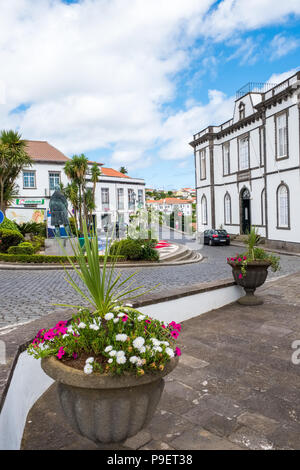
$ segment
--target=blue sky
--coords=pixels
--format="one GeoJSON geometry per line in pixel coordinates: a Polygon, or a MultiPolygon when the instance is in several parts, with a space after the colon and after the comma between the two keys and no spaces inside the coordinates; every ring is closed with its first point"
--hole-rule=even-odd
{"type": "Polygon", "coordinates": [[[194,185],[194,165],[192,148],[188,144],[194,133],[210,124],[217,124],[230,118],[236,90],[250,81],[263,82],[272,80],[276,83],[300,67],[299,52],[300,41],[299,26],[300,2],[293,0],[252,0],[249,10],[249,0],[201,0],[151,0],[82,0],[78,2],[53,0],[11,0],[4,7],[0,20],[0,61],[8,65],[0,70],[0,128],[16,128],[28,139],[47,140],[68,155],[84,152],[90,159],[102,162],[117,169],[122,165],[127,165],[130,175],[145,178],[147,186],[169,189],[194,185]]]}

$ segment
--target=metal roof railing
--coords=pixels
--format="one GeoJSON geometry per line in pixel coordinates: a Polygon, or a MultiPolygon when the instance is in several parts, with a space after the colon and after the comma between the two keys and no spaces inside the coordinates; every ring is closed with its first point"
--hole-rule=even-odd
{"type": "Polygon", "coordinates": [[[248,83],[239,89],[236,93],[236,97],[237,99],[251,92],[260,93],[265,93],[275,86],[277,86],[277,84],[270,83],[256,82],[248,82],[248,83]]]}

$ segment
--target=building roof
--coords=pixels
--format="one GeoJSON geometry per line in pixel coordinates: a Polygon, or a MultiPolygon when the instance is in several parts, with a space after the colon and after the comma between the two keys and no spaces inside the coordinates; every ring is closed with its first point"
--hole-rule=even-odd
{"type": "Polygon", "coordinates": [[[190,204],[192,203],[191,200],[180,199],[176,198],[164,198],[166,199],[154,200],[146,200],[146,203],[155,204],[162,204],[164,203],[168,205],[181,204],[190,204]]]}
{"type": "Polygon", "coordinates": [[[69,160],[65,155],[46,141],[38,141],[26,140],[26,151],[30,156],[33,160],[40,161],[61,162],[65,162],[69,160]]]}
{"type": "Polygon", "coordinates": [[[104,176],[116,177],[123,178],[130,178],[129,176],[111,168],[107,168],[101,167],[101,174],[104,176]]]}

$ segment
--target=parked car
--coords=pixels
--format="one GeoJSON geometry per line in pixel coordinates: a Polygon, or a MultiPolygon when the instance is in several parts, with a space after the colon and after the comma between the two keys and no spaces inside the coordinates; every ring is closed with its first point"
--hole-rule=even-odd
{"type": "Polygon", "coordinates": [[[210,230],[206,230],[204,233],[204,244],[207,245],[207,244],[211,246],[216,244],[223,245],[230,245],[230,236],[227,232],[226,230],[216,230],[212,229],[210,230]]]}

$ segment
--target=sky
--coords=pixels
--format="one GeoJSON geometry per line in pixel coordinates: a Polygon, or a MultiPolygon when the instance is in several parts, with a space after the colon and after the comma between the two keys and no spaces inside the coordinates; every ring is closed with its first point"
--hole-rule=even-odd
{"type": "Polygon", "coordinates": [[[236,91],[249,81],[278,83],[300,69],[300,0],[294,0],[134,0],[0,0],[0,129],[17,129],[25,139],[47,141],[69,156],[84,153],[89,159],[117,169],[126,165],[130,176],[144,178],[147,186],[167,190],[195,185],[193,149],[189,144],[194,134],[209,125],[217,125],[231,118],[236,91]]]}

